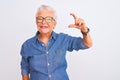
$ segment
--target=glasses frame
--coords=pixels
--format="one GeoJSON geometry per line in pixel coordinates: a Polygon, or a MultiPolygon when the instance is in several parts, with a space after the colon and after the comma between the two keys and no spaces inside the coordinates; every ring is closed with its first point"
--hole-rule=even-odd
{"type": "Polygon", "coordinates": [[[39,16],[41,17],[36,17],[36,20],[39,22],[43,22],[45,19],[45,22],[49,23],[53,21],[52,20],[56,21],[55,20],[54,18],[50,16],[45,17],[39,16]],[[51,21],[47,21],[47,18],[51,18],[51,21]],[[39,19],[42,18],[42,20],[39,19]]]}

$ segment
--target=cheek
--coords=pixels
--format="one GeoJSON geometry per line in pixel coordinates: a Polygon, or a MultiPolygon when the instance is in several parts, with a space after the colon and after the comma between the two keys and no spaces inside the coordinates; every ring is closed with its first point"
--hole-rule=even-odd
{"type": "Polygon", "coordinates": [[[53,22],[51,25],[52,29],[53,28],[56,26],[56,22],[53,22]]]}
{"type": "Polygon", "coordinates": [[[37,27],[41,26],[42,24],[38,22],[36,22],[37,27]]]}
{"type": "Polygon", "coordinates": [[[53,29],[55,25],[52,23],[50,23],[48,24],[49,28],[53,29]]]}

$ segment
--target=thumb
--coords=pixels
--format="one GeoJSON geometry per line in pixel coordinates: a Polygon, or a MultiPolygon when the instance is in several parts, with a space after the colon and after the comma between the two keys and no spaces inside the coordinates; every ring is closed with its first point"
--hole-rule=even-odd
{"type": "Polygon", "coordinates": [[[67,26],[70,28],[74,28],[75,26],[75,24],[71,24],[67,26]]]}

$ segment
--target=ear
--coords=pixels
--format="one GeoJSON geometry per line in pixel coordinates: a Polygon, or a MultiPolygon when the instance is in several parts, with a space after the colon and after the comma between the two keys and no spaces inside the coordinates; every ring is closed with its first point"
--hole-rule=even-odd
{"type": "Polygon", "coordinates": [[[54,23],[54,29],[56,26],[57,22],[55,20],[54,23]]]}

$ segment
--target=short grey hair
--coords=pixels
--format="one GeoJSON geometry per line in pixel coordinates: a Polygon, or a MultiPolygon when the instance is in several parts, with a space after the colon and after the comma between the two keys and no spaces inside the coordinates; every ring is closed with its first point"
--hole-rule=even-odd
{"type": "Polygon", "coordinates": [[[57,18],[55,10],[51,7],[47,5],[41,5],[38,9],[36,15],[37,16],[39,12],[46,11],[44,10],[49,11],[53,11],[54,15],[53,19],[54,17],[55,21],[57,18]]]}

